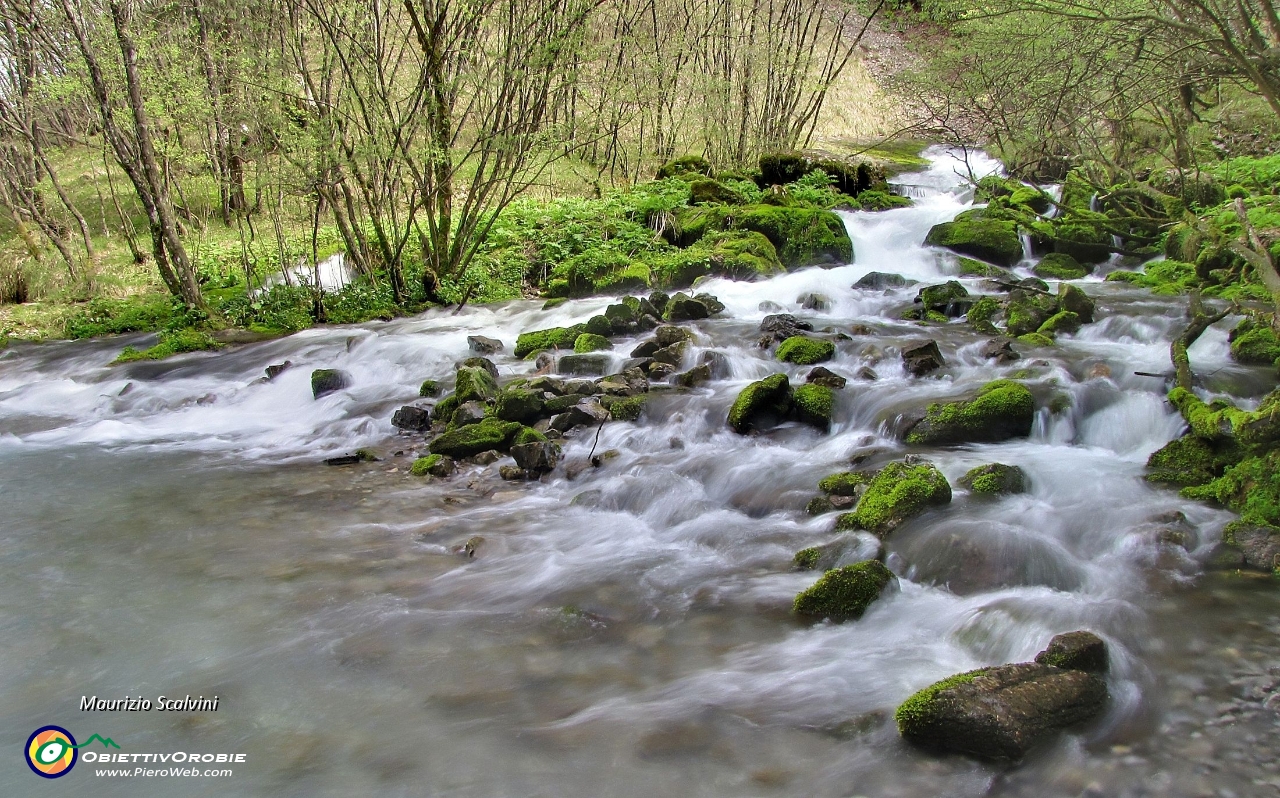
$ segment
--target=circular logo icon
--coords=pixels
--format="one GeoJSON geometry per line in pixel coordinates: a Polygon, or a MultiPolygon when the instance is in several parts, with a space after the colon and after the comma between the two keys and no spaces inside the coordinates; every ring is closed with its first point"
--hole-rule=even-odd
{"type": "Polygon", "coordinates": [[[77,762],[78,752],[75,747],[76,741],[69,731],[57,726],[49,725],[36,730],[28,739],[25,751],[26,762],[33,772],[42,777],[52,779],[68,774],[77,762]]]}

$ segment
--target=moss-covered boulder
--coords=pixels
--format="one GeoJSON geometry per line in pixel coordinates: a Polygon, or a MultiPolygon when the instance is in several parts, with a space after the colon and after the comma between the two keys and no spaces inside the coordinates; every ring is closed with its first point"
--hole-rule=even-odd
{"type": "Polygon", "coordinates": [[[949,318],[962,316],[968,311],[974,302],[971,298],[969,292],[957,281],[952,280],[944,284],[924,287],[918,294],[917,300],[926,312],[937,312],[949,318]]]}
{"type": "Polygon", "coordinates": [[[647,401],[647,395],[639,395],[625,397],[607,396],[602,399],[602,404],[609,412],[612,419],[618,421],[638,421],[643,414],[647,401]]]}
{"type": "Polygon", "coordinates": [[[1021,261],[1023,251],[1015,222],[964,215],[954,221],[936,225],[929,232],[924,243],[928,245],[942,247],[957,253],[1001,266],[1010,267],[1021,261]]]}
{"type": "Polygon", "coordinates": [[[410,473],[414,476],[433,476],[441,478],[446,478],[454,472],[456,465],[452,459],[441,454],[431,454],[416,459],[411,466],[410,473]]]}
{"type": "Polygon", "coordinates": [[[503,421],[493,417],[488,417],[476,424],[472,424],[449,431],[433,440],[429,447],[431,453],[444,455],[456,459],[467,458],[489,450],[508,451],[516,435],[524,428],[520,423],[503,421]]]}
{"type": "Polygon", "coordinates": [[[574,346],[574,352],[580,354],[609,350],[613,348],[612,342],[605,336],[590,332],[581,334],[575,341],[574,346]]]}
{"type": "Polygon", "coordinates": [[[487,403],[493,401],[498,393],[498,387],[495,379],[487,370],[477,367],[463,366],[457,370],[454,395],[460,404],[472,401],[487,403]]]}
{"type": "Polygon", "coordinates": [[[1221,476],[1227,467],[1241,460],[1244,454],[1234,440],[1212,441],[1193,434],[1188,434],[1171,442],[1149,456],[1147,463],[1148,472],[1146,477],[1148,481],[1182,487],[1187,487],[1203,485],[1221,476]]]}
{"type": "Polygon", "coordinates": [[[1024,471],[1016,466],[995,463],[976,467],[965,474],[959,481],[959,485],[975,494],[998,495],[1020,494],[1026,492],[1028,481],[1024,471]]]}
{"type": "Polygon", "coordinates": [[[1065,283],[1060,283],[1058,291],[1057,306],[1060,310],[1075,313],[1083,324],[1093,323],[1096,306],[1094,301],[1079,287],[1065,283]]]}
{"type": "Polygon", "coordinates": [[[938,682],[911,696],[896,709],[895,718],[900,734],[909,741],[928,749],[969,755],[990,760],[1017,761],[1059,731],[1101,715],[1109,698],[1106,683],[1095,674],[1080,670],[1066,670],[1038,663],[1025,663],[984,668],[953,676],[938,682]]]}
{"type": "Polygon", "coordinates": [[[437,380],[424,380],[419,387],[419,397],[428,398],[439,396],[441,392],[441,387],[437,380]]]}
{"type": "Polygon", "coordinates": [[[1047,319],[1036,332],[1042,335],[1053,337],[1059,334],[1072,334],[1079,331],[1082,325],[1081,321],[1078,315],[1070,311],[1062,311],[1047,319]]]}
{"type": "Polygon", "coordinates": [[[546,404],[544,396],[541,392],[519,387],[509,387],[499,392],[493,411],[493,415],[502,420],[531,424],[544,417],[546,404]]]}
{"type": "Polygon", "coordinates": [[[797,595],[793,605],[794,612],[799,615],[835,618],[859,618],[872,603],[876,601],[890,584],[896,584],[896,579],[886,566],[877,559],[859,563],[827,571],[814,585],[797,595]]]}
{"type": "Polygon", "coordinates": [[[1015,337],[1038,331],[1046,321],[1058,312],[1057,298],[1037,290],[1020,289],[1011,292],[1006,307],[1006,331],[1010,336],[1015,337]]]}
{"type": "Polygon", "coordinates": [[[776,374],[748,385],[737,397],[728,414],[728,423],[735,432],[744,434],[754,429],[760,429],[775,425],[787,418],[791,408],[792,390],[786,374],[776,374]]]}
{"type": "Polygon", "coordinates": [[[1214,501],[1240,514],[1243,521],[1254,524],[1280,526],[1280,450],[1273,450],[1268,453],[1249,457],[1226,469],[1221,477],[1199,487],[1190,487],[1183,490],[1183,495],[1197,499],[1214,501]]]}
{"type": "Polygon", "coordinates": [[[799,365],[813,365],[831,360],[835,355],[836,350],[833,342],[802,336],[792,336],[783,341],[776,351],[775,355],[778,360],[799,365]]]}
{"type": "Polygon", "coordinates": [[[699,155],[685,155],[672,160],[662,166],[656,173],[656,178],[660,180],[673,177],[688,176],[701,176],[708,177],[712,175],[714,170],[710,162],[705,158],[699,155]]]}
{"type": "Polygon", "coordinates": [[[809,208],[783,207],[761,204],[736,208],[733,229],[758,232],[772,243],[782,264],[790,270],[817,265],[840,265],[851,263],[854,258],[853,247],[842,219],[830,211],[809,208]]]}
{"type": "Polygon", "coordinates": [[[835,391],[828,387],[815,384],[806,384],[796,388],[793,393],[792,402],[792,412],[796,420],[824,431],[829,430],[834,411],[835,391]]]}
{"type": "Polygon", "coordinates": [[[1070,255],[1056,252],[1045,255],[1033,270],[1036,275],[1044,279],[1065,280],[1074,280],[1084,278],[1090,272],[1082,264],[1070,255]]]}
{"type": "Polygon", "coordinates": [[[775,245],[763,234],[753,231],[722,231],[709,234],[694,246],[706,249],[711,273],[743,280],[751,280],[784,273],[786,269],[780,259],[775,245]]]}
{"type": "Polygon", "coordinates": [[[1232,330],[1229,339],[1232,358],[1241,364],[1258,365],[1270,365],[1280,363],[1280,338],[1270,325],[1250,318],[1243,321],[1232,330]]]}
{"type": "Polygon", "coordinates": [[[936,467],[929,463],[911,464],[896,462],[888,465],[875,475],[853,512],[842,515],[837,522],[837,529],[844,531],[859,529],[867,530],[882,538],[886,537],[906,520],[930,508],[950,503],[952,496],[951,488],[945,477],[936,467]]]}
{"type": "Polygon", "coordinates": [[[1041,348],[1054,347],[1056,343],[1053,338],[1044,334],[1038,332],[1034,332],[1018,336],[1016,340],[1024,345],[1036,348],[1041,348]]]}
{"type": "Polygon", "coordinates": [[[690,181],[690,204],[694,205],[711,204],[728,204],[732,205],[741,204],[745,199],[740,191],[713,178],[701,178],[690,181]]]}
{"type": "Polygon", "coordinates": [[[993,296],[983,296],[972,305],[966,315],[966,321],[980,331],[989,334],[995,334],[999,331],[994,327],[994,322],[1004,310],[1004,304],[993,296]]]}
{"type": "Polygon", "coordinates": [[[1069,255],[1081,264],[1097,264],[1108,260],[1112,251],[1112,240],[1108,225],[1109,221],[1105,215],[1086,211],[1075,211],[1070,216],[1054,223],[1054,232],[1053,245],[1055,253],[1069,255]]]}
{"type": "Polygon", "coordinates": [[[906,438],[909,443],[920,445],[940,445],[973,442],[996,442],[1030,435],[1036,407],[1030,389],[1019,383],[1007,380],[1000,380],[985,385],[972,400],[933,404],[928,407],[925,417],[911,428],[906,438]]]}
{"type": "Polygon", "coordinates": [[[532,354],[549,349],[571,349],[579,335],[587,331],[584,325],[575,325],[571,328],[560,327],[522,333],[518,336],[514,353],[517,358],[525,358],[532,354]]]}
{"type": "Polygon", "coordinates": [[[1109,658],[1105,642],[1095,634],[1087,631],[1075,631],[1056,635],[1052,638],[1046,649],[1037,654],[1035,662],[1066,670],[1078,670],[1104,674],[1109,668],[1109,658]]]}

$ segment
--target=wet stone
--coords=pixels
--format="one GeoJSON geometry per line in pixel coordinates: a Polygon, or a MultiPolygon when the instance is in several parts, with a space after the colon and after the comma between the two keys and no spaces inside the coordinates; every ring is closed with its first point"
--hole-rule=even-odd
{"type": "Polygon", "coordinates": [[[468,345],[471,350],[483,355],[493,354],[503,350],[504,346],[502,342],[496,339],[478,335],[474,335],[467,338],[468,345]]]}
{"type": "Polygon", "coordinates": [[[919,341],[904,347],[901,354],[905,369],[914,376],[919,377],[943,367],[945,362],[936,342],[930,339],[929,340],[919,341]]]}
{"type": "Polygon", "coordinates": [[[397,410],[392,417],[392,425],[398,429],[418,432],[429,430],[431,426],[430,412],[426,409],[414,406],[404,406],[397,410]]]}

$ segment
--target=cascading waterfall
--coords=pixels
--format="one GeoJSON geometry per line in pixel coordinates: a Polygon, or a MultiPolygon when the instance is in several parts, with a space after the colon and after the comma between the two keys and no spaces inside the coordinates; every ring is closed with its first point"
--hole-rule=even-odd
{"type": "MultiPolygon", "coordinates": [[[[0,545],[0,600],[24,633],[0,654],[6,729],[25,729],[83,693],[221,691],[223,710],[205,727],[170,729],[180,742],[263,753],[235,785],[242,794],[271,794],[283,782],[300,794],[563,795],[987,795],[1001,788],[997,768],[930,756],[903,745],[892,726],[892,708],[914,691],[950,674],[987,664],[1029,660],[1053,634],[1083,627],[1104,636],[1112,652],[1110,711],[1083,736],[1067,736],[1037,765],[1039,795],[1070,794],[1107,767],[1108,741],[1132,736],[1155,710],[1150,639],[1153,586],[1189,583],[1228,516],[1143,482],[1145,457],[1179,433],[1182,421],[1163,403],[1164,382],[1134,372],[1168,372],[1168,342],[1182,321],[1179,303],[1120,285],[1085,280],[1101,318],[1055,348],[1000,367],[980,357],[982,338],[962,323],[925,327],[897,319],[919,290],[863,291],[850,286],[874,270],[929,283],[955,278],[956,258],[921,246],[927,230],[970,206],[971,196],[950,153],[931,150],[931,168],[902,178],[918,195],[910,209],[845,215],[857,263],[750,283],[713,279],[698,287],[726,304],[723,315],[697,324],[688,364],[710,349],[727,355],[730,375],[694,391],[656,395],[640,423],[612,423],[565,441],[565,462],[583,465],[593,445],[605,462],[527,485],[501,482],[492,465],[428,483],[405,473],[423,440],[392,434],[391,410],[415,399],[422,379],[448,380],[475,333],[507,342],[495,360],[504,379],[533,369],[509,354],[519,332],[586,321],[610,303],[608,297],[573,301],[548,310],[528,301],[352,327],[318,329],[234,350],[114,367],[105,364],[140,338],[14,347],[0,356],[0,512],[8,521],[0,545]],[[902,587],[855,622],[807,624],[790,617],[790,600],[817,577],[789,568],[795,550],[836,539],[831,519],[803,513],[820,477],[849,468],[851,458],[909,452],[891,433],[900,414],[1015,374],[1045,398],[1030,440],[922,451],[952,482],[979,463],[1017,464],[1031,476],[1029,493],[983,502],[957,489],[954,503],[904,524],[887,545],[902,587]],[[791,426],[757,438],[734,435],[724,424],[728,406],[748,382],[782,370],[801,382],[806,369],[779,364],[755,344],[757,326],[774,305],[838,332],[857,322],[875,332],[840,342],[832,370],[848,377],[867,365],[879,376],[841,390],[830,435],[791,426]],[[948,364],[939,377],[910,378],[895,354],[907,341],[935,337],[948,364]],[[354,387],[313,402],[308,375],[321,366],[348,370],[354,387]],[[383,461],[350,469],[324,468],[321,459],[360,447],[375,447],[383,461]],[[826,310],[800,311],[804,293],[825,294],[826,310]],[[1171,523],[1186,532],[1181,547],[1160,537],[1171,523]],[[259,379],[268,364],[293,363],[271,382],[259,379]],[[74,495],[50,495],[52,485],[77,485],[74,495]],[[456,552],[476,537],[474,558],[456,552]]],[[[1193,360],[1221,391],[1254,388],[1251,373],[1229,362],[1225,332],[1213,329],[1194,346],[1193,360]]],[[[159,729],[152,718],[110,718],[116,739],[151,739],[159,729]]],[[[19,795],[27,781],[12,769],[0,776],[0,792],[19,795]]],[[[135,786],[101,785],[101,795],[138,795],[135,786]]],[[[1146,772],[1135,766],[1114,784],[1141,784],[1146,772]]],[[[199,794],[199,787],[166,783],[167,795],[199,794]]],[[[618,363],[640,338],[616,341],[618,363]]]]}

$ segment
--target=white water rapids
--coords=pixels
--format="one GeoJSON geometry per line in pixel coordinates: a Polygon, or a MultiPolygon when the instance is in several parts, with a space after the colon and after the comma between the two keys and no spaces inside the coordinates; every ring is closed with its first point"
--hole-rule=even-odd
{"type": "MultiPolygon", "coordinates": [[[[14,346],[0,356],[0,592],[6,644],[0,651],[1,732],[11,753],[44,722],[113,737],[128,750],[246,751],[249,761],[225,782],[103,779],[76,772],[84,795],[644,796],[876,796],[1077,795],[1101,778],[1103,795],[1129,794],[1187,758],[1171,748],[1127,770],[1121,743],[1161,745],[1161,683],[1184,674],[1163,639],[1210,616],[1163,605],[1189,591],[1228,516],[1143,482],[1145,457],[1181,432],[1160,380],[1133,373],[1169,371],[1168,340],[1182,323],[1182,303],[1094,278],[1080,283],[1099,303],[1098,323],[1005,367],[981,358],[982,338],[961,322],[940,328],[896,320],[919,287],[883,293],[850,288],[868,271],[894,272],[925,283],[952,279],[955,258],[920,245],[928,229],[970,206],[956,160],[939,149],[929,170],[903,178],[917,198],[911,209],[845,215],[858,262],[751,283],[714,280],[698,286],[727,305],[720,317],[699,323],[688,363],[712,348],[728,355],[732,376],[689,392],[656,395],[641,422],[606,424],[595,449],[618,455],[570,480],[561,470],[540,484],[503,484],[492,465],[431,483],[406,474],[422,438],[395,435],[389,417],[427,378],[447,382],[475,333],[506,342],[495,360],[504,379],[532,371],[509,355],[519,332],[586,321],[612,300],[578,299],[548,311],[529,301],[350,327],[314,329],[276,341],[128,366],[106,365],[135,336],[113,341],[14,346]],[[1077,629],[1100,633],[1112,649],[1111,710],[1082,735],[1067,735],[1011,778],[984,764],[923,754],[900,742],[890,716],[904,697],[942,677],[986,664],[1029,660],[1056,633],[1077,629]],[[954,503],[904,524],[887,545],[902,586],[856,622],[811,625],[790,617],[790,600],[817,577],[789,567],[795,550],[835,539],[831,519],[803,513],[818,481],[863,454],[884,459],[913,452],[933,460],[952,483],[976,464],[1019,464],[1033,483],[1029,494],[978,502],[956,487],[954,503]],[[876,334],[840,342],[832,370],[848,377],[869,364],[880,378],[841,390],[830,435],[795,426],[756,438],[734,435],[724,423],[729,404],[747,383],[783,369],[798,383],[807,369],[780,365],[755,344],[764,301],[834,331],[868,324],[876,334]],[[1032,438],[1003,444],[911,450],[893,438],[888,422],[901,413],[1014,374],[1031,384],[1041,406],[1032,438]],[[79,713],[80,695],[220,695],[219,711],[189,716],[79,713]],[[935,337],[949,365],[923,380],[904,373],[897,348],[921,337],[935,337]],[[314,368],[343,368],[354,378],[350,389],[313,401],[308,378],[314,368]],[[361,447],[379,450],[381,463],[327,469],[321,460],[361,447]],[[1173,511],[1185,514],[1186,548],[1163,544],[1158,533],[1173,511]],[[828,310],[802,312],[796,300],[811,291],[831,298],[828,310]],[[473,560],[452,549],[477,534],[485,539],[473,560]],[[288,360],[294,365],[271,382],[259,382],[265,367],[288,360]]],[[[1192,360],[1214,391],[1256,396],[1261,376],[1229,362],[1225,330],[1213,328],[1193,347],[1192,360]]],[[[56,795],[11,755],[0,768],[0,795],[56,795]]],[[[566,461],[585,461],[595,430],[565,442],[566,461]]],[[[1152,794],[1196,795],[1191,771],[1152,794]]],[[[615,340],[617,364],[642,339],[615,340]]]]}

